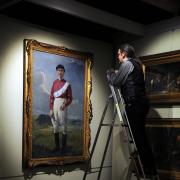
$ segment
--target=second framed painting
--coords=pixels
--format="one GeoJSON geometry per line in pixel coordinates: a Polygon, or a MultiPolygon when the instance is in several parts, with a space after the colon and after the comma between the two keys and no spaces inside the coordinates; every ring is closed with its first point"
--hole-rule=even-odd
{"type": "Polygon", "coordinates": [[[145,72],[146,88],[149,98],[151,101],[151,103],[179,103],[180,101],[180,70],[179,72],[180,66],[180,51],[174,51],[170,52],[153,55],[145,56],[140,58],[142,61],[145,68],[145,72]]]}
{"type": "Polygon", "coordinates": [[[87,161],[89,155],[90,133],[89,123],[92,116],[90,97],[91,91],[91,78],[92,54],[88,53],[80,52],[57,46],[47,44],[34,40],[28,39],[24,41],[25,52],[24,75],[24,127],[23,150],[24,167],[34,167],[38,165],[62,165],[67,163],[87,161]]]}

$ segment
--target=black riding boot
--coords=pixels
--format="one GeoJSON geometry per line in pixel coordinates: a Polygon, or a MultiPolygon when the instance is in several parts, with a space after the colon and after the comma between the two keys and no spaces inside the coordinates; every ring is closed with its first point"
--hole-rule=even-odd
{"type": "Polygon", "coordinates": [[[63,134],[62,132],[62,149],[61,153],[64,154],[66,151],[67,138],[67,134],[63,134]]]}
{"type": "Polygon", "coordinates": [[[54,147],[53,152],[61,150],[60,149],[59,137],[59,133],[54,133],[55,145],[55,149],[54,147]]]}
{"type": "Polygon", "coordinates": [[[153,176],[151,176],[150,179],[153,180],[160,180],[159,176],[157,175],[153,176]]]}

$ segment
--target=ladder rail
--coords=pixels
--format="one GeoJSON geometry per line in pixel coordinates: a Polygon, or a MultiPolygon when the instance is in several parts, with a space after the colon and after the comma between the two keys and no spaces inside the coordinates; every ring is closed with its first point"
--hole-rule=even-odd
{"type": "MultiPolygon", "coordinates": [[[[123,106],[124,107],[119,110],[124,111],[121,113],[125,116],[125,120],[128,126],[128,128],[125,128],[127,130],[128,129],[128,134],[129,132],[130,136],[132,139],[134,145],[135,151],[137,154],[138,161],[141,169],[144,180],[146,178],[142,163],[140,158],[137,146],[132,132],[130,124],[128,118],[125,108],[125,103],[121,93],[120,89],[117,89],[119,97],[120,97],[120,100],[123,106]]],[[[119,109],[119,106],[118,107],[119,109]]]]}
{"type": "Polygon", "coordinates": [[[112,94],[109,96],[106,102],[99,125],[96,136],[94,141],[93,146],[90,153],[89,159],[88,159],[84,174],[83,179],[84,180],[86,179],[88,170],[91,162],[98,139],[101,129],[102,125],[103,127],[103,123],[106,113],[107,109],[111,99],[115,100],[114,101],[115,107],[116,107],[113,114],[112,123],[110,126],[110,131],[109,129],[108,137],[106,142],[104,151],[101,163],[100,168],[98,175],[97,180],[99,180],[101,175],[102,169],[107,151],[112,132],[116,118],[116,115],[118,115],[120,123],[123,124],[124,122],[125,126],[125,131],[127,136],[128,142],[128,146],[129,152],[131,157],[130,157],[132,162],[131,162],[130,166],[134,165],[137,175],[137,180],[140,180],[139,174],[137,168],[136,162],[134,157],[131,156],[136,153],[137,156],[137,159],[140,166],[143,177],[144,180],[145,178],[145,174],[143,168],[143,167],[139,154],[134,138],[128,119],[127,113],[126,113],[124,100],[119,89],[117,89],[118,94],[120,99],[120,102],[118,100],[115,89],[112,85],[109,84],[110,89],[112,94]],[[120,104],[122,105],[122,108],[120,108],[120,104]],[[132,151],[132,145],[134,146],[132,151]],[[131,153],[134,152],[136,152],[135,153],[131,153]]]}
{"type": "Polygon", "coordinates": [[[93,146],[91,150],[89,158],[86,166],[85,171],[83,178],[83,180],[87,179],[86,178],[90,163],[95,149],[97,142],[99,136],[103,121],[105,117],[106,112],[110,101],[112,99],[112,95],[110,95],[107,100],[103,111],[99,125],[96,136],[94,142],[93,146]]]}
{"type": "Polygon", "coordinates": [[[102,169],[104,162],[108,147],[109,143],[112,133],[112,132],[114,125],[116,117],[117,110],[115,108],[113,115],[112,123],[110,128],[109,131],[108,136],[105,147],[102,160],[101,163],[100,168],[97,179],[98,180],[100,179],[100,174],[101,176],[102,169]]]}
{"type": "MultiPolygon", "coordinates": [[[[117,90],[120,98],[121,103],[123,108],[120,108],[121,113],[124,117],[125,122],[127,125],[127,127],[131,127],[129,121],[128,120],[127,113],[126,113],[124,100],[120,92],[120,89],[117,90]]],[[[131,128],[128,128],[129,132],[129,134],[131,138],[134,143],[135,148],[137,149],[137,148],[134,138],[131,128]]]]}

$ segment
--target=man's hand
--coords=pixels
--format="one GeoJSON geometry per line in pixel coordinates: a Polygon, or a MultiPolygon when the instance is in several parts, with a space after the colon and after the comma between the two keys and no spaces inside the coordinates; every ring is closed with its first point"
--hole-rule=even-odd
{"type": "Polygon", "coordinates": [[[107,79],[108,79],[108,83],[111,84],[111,76],[114,72],[115,73],[114,69],[110,69],[106,71],[107,79]]]}
{"type": "Polygon", "coordinates": [[[54,116],[53,110],[50,110],[49,115],[51,118],[54,116]]]}
{"type": "Polygon", "coordinates": [[[111,75],[109,74],[114,73],[114,69],[110,68],[112,69],[108,69],[106,72],[106,74],[111,75]]]}

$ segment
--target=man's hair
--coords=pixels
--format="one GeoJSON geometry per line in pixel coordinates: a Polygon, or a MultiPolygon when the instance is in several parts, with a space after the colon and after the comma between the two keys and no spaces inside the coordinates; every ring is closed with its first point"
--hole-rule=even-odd
{"type": "Polygon", "coordinates": [[[136,57],[135,52],[135,48],[134,50],[133,46],[130,45],[126,43],[127,44],[124,44],[120,45],[119,49],[120,51],[124,51],[125,52],[127,57],[130,58],[135,58],[136,57]]]}
{"type": "Polygon", "coordinates": [[[60,64],[56,66],[56,70],[61,69],[63,69],[65,73],[65,69],[63,65],[60,64]]]}

